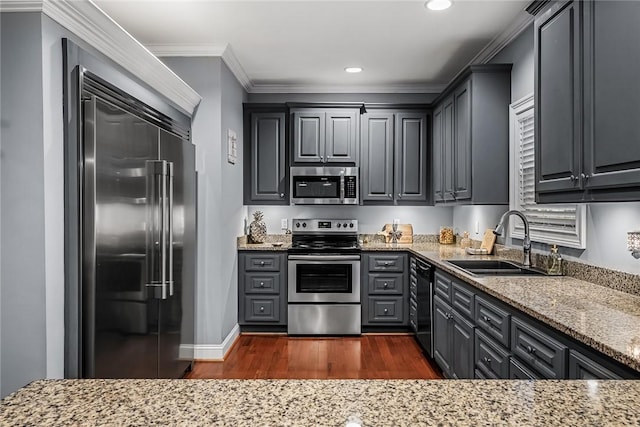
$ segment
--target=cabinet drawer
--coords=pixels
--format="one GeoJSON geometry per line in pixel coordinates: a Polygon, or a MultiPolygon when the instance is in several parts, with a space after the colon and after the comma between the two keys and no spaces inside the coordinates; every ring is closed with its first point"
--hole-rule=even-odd
{"type": "Polygon", "coordinates": [[[451,303],[454,310],[460,314],[464,315],[467,319],[472,320],[474,317],[474,305],[475,293],[463,285],[454,281],[451,281],[451,303]]]}
{"type": "Polygon", "coordinates": [[[404,262],[406,255],[400,254],[386,254],[382,255],[378,254],[369,254],[369,261],[368,268],[370,272],[383,271],[387,271],[404,272],[404,262]]]}
{"type": "Polygon", "coordinates": [[[369,297],[368,302],[369,322],[382,323],[404,323],[403,301],[403,297],[369,297]]]}
{"type": "Polygon", "coordinates": [[[280,291],[281,273],[277,272],[250,272],[244,274],[245,293],[264,294],[278,294],[280,291]]]}
{"type": "Polygon", "coordinates": [[[510,314],[481,297],[476,295],[475,300],[475,325],[480,328],[506,348],[509,348],[510,328],[510,314]]]}
{"type": "Polygon", "coordinates": [[[280,296],[245,296],[245,320],[249,322],[278,322],[280,319],[280,312],[279,308],[280,304],[280,296]]]}
{"type": "Polygon", "coordinates": [[[514,317],[511,322],[511,349],[513,354],[530,367],[537,372],[545,379],[561,379],[565,378],[566,370],[566,361],[567,347],[559,342],[554,338],[535,327],[519,319],[514,317]]]}
{"type": "Polygon", "coordinates": [[[589,380],[590,379],[622,379],[622,377],[616,374],[599,363],[576,351],[570,349],[569,356],[569,379],[589,380]]]}
{"type": "Polygon", "coordinates": [[[368,290],[369,294],[403,294],[403,281],[404,275],[401,273],[392,274],[370,273],[368,276],[368,290]]]}
{"type": "Polygon", "coordinates": [[[486,378],[499,379],[505,379],[509,377],[509,353],[491,338],[480,331],[476,329],[475,340],[475,367],[484,374],[486,378]]]}
{"type": "Polygon", "coordinates": [[[247,254],[245,257],[245,262],[244,271],[280,271],[281,269],[280,261],[282,257],[280,255],[256,254],[247,254]]]}
{"type": "Polygon", "coordinates": [[[531,371],[525,368],[516,362],[512,358],[509,363],[509,379],[533,380],[540,379],[540,377],[531,371]]]}
{"type": "Polygon", "coordinates": [[[451,291],[450,292],[451,285],[451,280],[447,277],[436,271],[434,278],[434,293],[448,303],[451,303],[451,295],[450,297],[451,291]]]}

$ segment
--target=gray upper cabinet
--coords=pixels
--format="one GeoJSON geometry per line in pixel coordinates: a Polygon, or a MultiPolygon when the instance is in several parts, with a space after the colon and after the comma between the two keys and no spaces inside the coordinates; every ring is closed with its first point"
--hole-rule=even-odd
{"type": "Polygon", "coordinates": [[[425,205],[430,195],[429,176],[428,114],[424,111],[372,111],[362,115],[361,136],[361,177],[362,199],[363,203],[381,204],[425,205]]]}
{"type": "Polygon", "coordinates": [[[434,201],[438,204],[446,203],[457,204],[508,204],[508,169],[509,135],[508,106],[511,100],[510,86],[511,82],[510,73],[511,65],[501,64],[474,65],[465,70],[443,93],[435,102],[433,125],[433,179],[434,183],[433,192],[434,201]]]}
{"type": "Polygon", "coordinates": [[[293,124],[293,162],[297,164],[318,163],[345,163],[358,164],[357,148],[358,126],[358,109],[312,109],[302,108],[292,110],[293,124]]]}
{"type": "Polygon", "coordinates": [[[244,204],[269,204],[276,205],[289,203],[288,196],[288,169],[286,161],[286,114],[284,108],[267,111],[261,107],[257,107],[253,111],[245,106],[245,135],[248,135],[248,151],[245,155],[244,166],[245,173],[244,192],[244,204]]]}
{"type": "Polygon", "coordinates": [[[535,18],[536,145],[537,196],[540,203],[640,200],[640,129],[630,117],[640,116],[640,87],[637,83],[637,77],[640,73],[640,46],[637,42],[637,24],[640,20],[640,2],[573,1],[569,2],[555,2],[535,18]]]}

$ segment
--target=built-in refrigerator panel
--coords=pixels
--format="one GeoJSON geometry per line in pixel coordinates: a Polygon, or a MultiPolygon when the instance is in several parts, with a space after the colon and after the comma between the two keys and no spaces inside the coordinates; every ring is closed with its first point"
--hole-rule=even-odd
{"type": "Polygon", "coordinates": [[[83,103],[83,167],[82,212],[83,224],[82,255],[82,376],[92,378],[180,378],[193,360],[195,258],[195,155],[193,146],[190,142],[164,130],[88,92],[83,103]]]}

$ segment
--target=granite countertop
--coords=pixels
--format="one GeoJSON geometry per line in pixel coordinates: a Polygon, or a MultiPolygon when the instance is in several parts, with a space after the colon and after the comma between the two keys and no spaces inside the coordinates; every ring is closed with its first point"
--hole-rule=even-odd
{"type": "Polygon", "coordinates": [[[640,381],[602,381],[440,380],[41,380],[24,387],[3,400],[0,406],[0,424],[4,426],[42,425],[50,426],[83,425],[106,425],[257,426],[401,426],[405,425],[438,426],[472,425],[477,426],[640,426],[640,381]]]}
{"type": "Polygon", "coordinates": [[[483,277],[470,275],[444,261],[451,259],[496,259],[493,255],[469,255],[458,246],[441,245],[432,243],[395,245],[391,244],[373,243],[363,245],[363,251],[387,251],[391,250],[410,251],[450,274],[503,301],[587,345],[640,372],[640,297],[634,295],[567,276],[537,276],[483,277]]]}

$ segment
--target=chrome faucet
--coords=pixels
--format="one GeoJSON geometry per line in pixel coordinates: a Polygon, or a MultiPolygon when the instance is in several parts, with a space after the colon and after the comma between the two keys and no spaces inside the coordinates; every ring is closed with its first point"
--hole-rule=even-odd
{"type": "Polygon", "coordinates": [[[504,224],[510,215],[515,215],[519,216],[522,220],[524,224],[523,254],[523,265],[526,267],[531,267],[531,244],[529,232],[529,223],[526,217],[522,212],[515,210],[509,210],[503,214],[493,232],[496,235],[501,235],[504,230],[504,224]]]}

